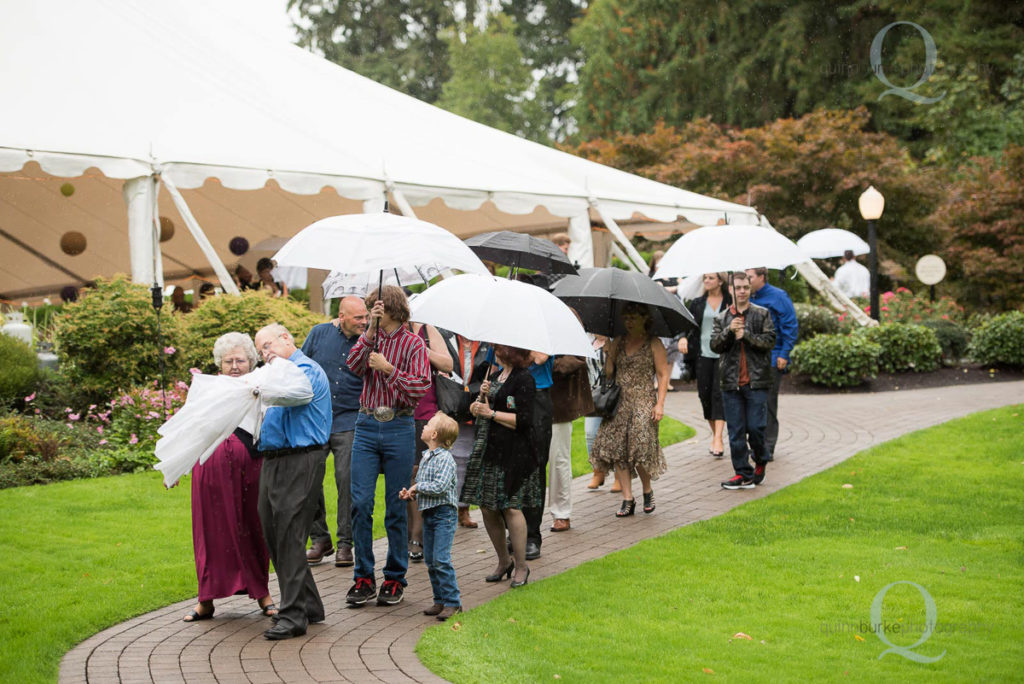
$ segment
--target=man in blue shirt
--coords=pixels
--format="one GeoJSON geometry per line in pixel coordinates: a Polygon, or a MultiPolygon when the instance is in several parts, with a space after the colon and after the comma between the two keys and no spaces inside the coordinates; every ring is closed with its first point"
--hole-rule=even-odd
{"type": "Polygon", "coordinates": [[[305,541],[313,516],[316,499],[311,494],[323,481],[325,456],[331,422],[331,397],[327,376],[317,364],[299,350],[287,329],[276,323],[263,328],[255,335],[255,346],[267,364],[272,364],[286,358],[301,370],[310,387],[305,399],[267,408],[261,426],[258,449],[263,461],[260,478],[258,511],[269,552],[279,581],[280,599],[276,625],[264,632],[265,639],[280,640],[305,634],[309,622],[322,622],[325,617],[324,607],[305,556],[305,541]]]}
{"type": "Polygon", "coordinates": [[[761,267],[747,270],[751,285],[752,294],[750,298],[750,303],[769,309],[776,332],[776,342],[771,354],[771,362],[774,381],[769,393],[766,405],[767,413],[765,440],[769,461],[773,460],[773,456],[779,433],[778,410],[778,395],[782,375],[788,372],[789,355],[796,343],[799,329],[794,305],[786,292],[767,283],[766,268],[761,267]]]}
{"type": "MultiPolygon", "coordinates": [[[[303,344],[302,351],[320,365],[329,380],[333,412],[329,448],[334,456],[335,481],[337,490],[337,553],[335,559],[335,567],[345,567],[354,565],[351,514],[351,455],[356,417],[360,408],[359,399],[363,386],[363,380],[349,369],[346,362],[351,348],[368,326],[368,313],[362,298],[348,295],[339,302],[338,319],[313,327],[303,344]]],[[[322,486],[315,491],[316,503],[314,518],[309,534],[312,544],[306,555],[308,564],[315,565],[334,552],[327,523],[324,492],[322,486]]]]}

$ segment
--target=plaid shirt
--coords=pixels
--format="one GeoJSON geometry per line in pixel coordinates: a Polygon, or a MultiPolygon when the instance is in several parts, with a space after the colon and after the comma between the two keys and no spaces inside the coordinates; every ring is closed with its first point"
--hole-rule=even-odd
{"type": "Polygon", "coordinates": [[[425,451],[416,476],[416,484],[418,508],[421,511],[443,505],[458,506],[458,493],[456,489],[456,466],[450,451],[442,447],[425,451]]]}
{"type": "Polygon", "coordinates": [[[360,397],[360,405],[366,408],[387,407],[396,408],[414,408],[431,385],[430,369],[427,349],[420,337],[400,326],[389,335],[383,330],[377,330],[377,349],[395,369],[389,376],[370,370],[368,363],[373,344],[362,334],[349,351],[347,365],[351,371],[365,380],[360,397]]]}

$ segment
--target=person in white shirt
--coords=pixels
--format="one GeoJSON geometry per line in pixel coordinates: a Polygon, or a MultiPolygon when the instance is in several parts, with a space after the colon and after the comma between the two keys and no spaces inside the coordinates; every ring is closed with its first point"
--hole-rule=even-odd
{"type": "Polygon", "coordinates": [[[836,270],[834,280],[839,290],[849,297],[869,297],[870,279],[869,269],[857,262],[852,250],[845,250],[843,257],[843,264],[836,270]]]}

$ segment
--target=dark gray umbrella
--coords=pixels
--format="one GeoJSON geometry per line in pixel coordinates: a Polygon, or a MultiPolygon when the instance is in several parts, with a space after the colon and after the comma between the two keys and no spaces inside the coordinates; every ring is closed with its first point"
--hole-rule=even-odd
{"type": "Polygon", "coordinates": [[[498,231],[478,235],[464,240],[465,244],[481,259],[509,266],[513,269],[524,268],[548,273],[577,274],[576,270],[563,252],[552,241],[534,237],[526,234],[507,231],[498,231]]]}
{"type": "Polygon", "coordinates": [[[660,285],[641,273],[614,268],[580,269],[578,276],[567,276],[556,285],[553,294],[578,312],[588,332],[610,336],[623,335],[625,331],[621,316],[622,309],[630,302],[645,305],[653,323],[652,334],[661,337],[673,337],[697,326],[690,313],[675,296],[669,293],[660,285]]]}

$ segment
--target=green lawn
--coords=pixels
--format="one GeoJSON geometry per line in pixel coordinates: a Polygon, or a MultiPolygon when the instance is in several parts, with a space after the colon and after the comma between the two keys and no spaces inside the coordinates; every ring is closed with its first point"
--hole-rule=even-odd
{"type": "Polygon", "coordinates": [[[906,436],[864,452],[835,467],[714,519],[689,526],[504,595],[466,614],[459,622],[428,629],[416,651],[435,673],[454,682],[626,681],[671,682],[722,676],[742,681],[889,680],[912,681],[1020,681],[1024,652],[1024,505],[1021,406],[978,414],[906,436]],[[917,663],[895,652],[879,657],[889,647],[871,630],[873,601],[880,596],[879,617],[887,641],[908,648],[921,638],[921,624],[926,622],[926,599],[921,589],[893,582],[916,582],[934,601],[936,626],[927,640],[906,653],[940,660],[917,663]]]}
{"type": "MultiPolygon", "coordinates": [[[[187,477],[174,489],[164,490],[159,472],[146,473],[0,490],[0,598],[0,682],[55,681],[62,655],[77,643],[103,629],[134,616],[195,596],[196,585],[190,523],[190,482],[187,477]]],[[[574,433],[573,474],[588,473],[581,421],[574,433]]],[[[667,418],[662,429],[662,440],[688,438],[693,430],[667,418]]],[[[374,520],[374,538],[383,536],[383,479],[378,482],[374,520]]],[[[334,491],[333,459],[327,461],[325,492],[334,491]]],[[[333,532],[337,498],[327,495],[328,521],[333,532]]]]}

